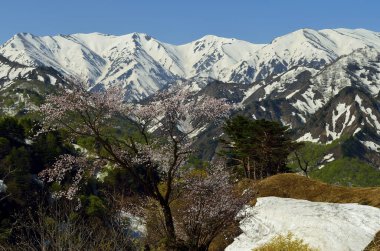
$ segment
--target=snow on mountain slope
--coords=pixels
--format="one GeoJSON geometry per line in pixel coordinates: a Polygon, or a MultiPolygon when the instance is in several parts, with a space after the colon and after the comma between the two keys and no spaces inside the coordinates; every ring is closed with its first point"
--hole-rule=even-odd
{"type": "Polygon", "coordinates": [[[380,91],[380,51],[372,47],[366,47],[355,51],[347,55],[340,57],[333,62],[318,70],[310,67],[301,66],[297,66],[277,75],[273,75],[263,80],[254,82],[246,91],[243,101],[243,105],[247,105],[253,101],[272,100],[281,100],[286,99],[296,110],[294,116],[300,116],[305,124],[306,120],[305,117],[315,113],[342,90],[347,87],[351,87],[360,88],[374,97],[378,95],[380,91]]]}
{"type": "Polygon", "coordinates": [[[178,52],[180,59],[183,63],[184,68],[186,72],[185,78],[198,77],[209,77],[223,81],[226,79],[231,67],[254,57],[254,53],[264,45],[257,45],[231,38],[225,38],[209,35],[190,43],[182,45],[176,47],[176,51],[178,52]]]}
{"type": "Polygon", "coordinates": [[[350,53],[355,49],[373,46],[376,50],[380,49],[380,33],[364,30],[351,30],[343,29],[318,31],[307,29],[302,29],[275,39],[268,45],[259,45],[239,40],[212,36],[207,36],[190,43],[177,46],[161,42],[145,34],[135,33],[119,36],[104,35],[99,33],[47,36],[40,37],[25,33],[18,34],[0,47],[0,54],[13,61],[29,66],[51,66],[65,75],[77,77],[88,83],[90,88],[101,89],[113,85],[123,86],[126,90],[127,96],[138,99],[148,96],[169,83],[182,79],[198,77],[212,78],[225,82],[233,82],[241,84],[246,84],[256,80],[263,79],[273,74],[280,74],[296,66],[301,66],[318,69],[343,55],[350,53]]]}
{"type": "Polygon", "coordinates": [[[25,65],[34,67],[39,66],[50,66],[63,73],[68,75],[79,76],[93,81],[101,74],[101,70],[105,63],[104,59],[85,46],[79,43],[70,36],[56,36],[52,37],[48,36],[40,37],[26,33],[22,33],[16,35],[2,46],[0,50],[1,54],[12,61],[25,65]]]}
{"type": "Polygon", "coordinates": [[[354,30],[344,29],[329,29],[318,31],[310,29],[301,29],[275,39],[269,44],[263,46],[255,51],[250,58],[240,60],[238,63],[229,67],[228,73],[223,74],[226,77],[219,79],[226,82],[248,83],[257,80],[264,79],[269,76],[279,74],[288,70],[296,66],[301,66],[318,69],[334,61],[339,57],[351,53],[355,50],[362,48],[372,47],[380,51],[380,33],[370,31],[361,29],[354,30]]]}
{"type": "Polygon", "coordinates": [[[380,32],[373,32],[368,30],[362,29],[357,29],[353,30],[347,29],[326,29],[318,31],[329,40],[333,42],[334,45],[332,49],[339,55],[346,55],[352,52],[352,51],[366,47],[373,47],[379,51],[380,46],[379,44],[380,32]]]}
{"type": "Polygon", "coordinates": [[[380,90],[380,51],[373,48],[365,48],[357,50],[352,53],[337,60],[336,62],[319,72],[315,78],[311,80],[315,85],[315,89],[319,91],[325,98],[327,100],[336,94],[346,86],[359,86],[365,89],[373,95],[377,95],[380,90]]]}
{"type": "Polygon", "coordinates": [[[303,127],[298,131],[299,141],[315,141],[321,143],[330,143],[344,135],[350,135],[354,136],[362,141],[367,141],[371,140],[379,144],[377,135],[380,135],[380,112],[378,102],[372,95],[364,90],[353,86],[343,88],[337,95],[336,95],[318,111],[313,115],[312,119],[308,120],[303,127]]]}
{"type": "Polygon", "coordinates": [[[15,62],[13,62],[4,57],[0,55],[0,91],[12,85],[15,81],[23,79],[24,80],[38,80],[41,82],[47,83],[53,85],[60,84],[64,83],[63,82],[60,75],[54,69],[34,67],[30,66],[26,66],[15,62]]]}
{"type": "Polygon", "coordinates": [[[264,78],[271,74],[277,74],[295,66],[305,66],[315,68],[320,68],[326,64],[330,63],[340,56],[348,54],[357,49],[372,46],[379,50],[380,48],[380,33],[363,30],[352,30],[344,29],[315,31],[311,29],[301,29],[281,37],[275,39],[269,44],[265,46],[257,52],[257,59],[256,63],[257,73],[255,79],[264,78]]]}
{"type": "Polygon", "coordinates": [[[10,115],[12,116],[24,114],[31,111],[35,111],[39,109],[39,106],[46,96],[59,86],[65,86],[70,83],[62,79],[64,77],[58,72],[52,68],[27,66],[13,62],[0,55],[0,115],[10,115]]]}
{"type": "Polygon", "coordinates": [[[380,91],[380,53],[376,50],[372,48],[360,49],[346,56],[340,58],[320,71],[309,79],[309,83],[305,83],[308,89],[302,95],[302,89],[299,90],[295,96],[292,105],[300,111],[310,115],[316,113],[312,121],[308,121],[305,126],[306,130],[301,130],[303,134],[299,140],[317,140],[322,143],[330,142],[338,138],[344,134],[349,135],[354,135],[361,134],[363,128],[369,128],[376,134],[380,134],[380,111],[377,99],[380,91]],[[311,102],[319,101],[319,105],[311,106],[302,105],[307,103],[298,96],[300,93],[304,98],[307,93],[311,102]],[[324,107],[319,112],[316,108],[324,107]]]}
{"type": "Polygon", "coordinates": [[[153,93],[167,84],[183,78],[200,77],[213,77],[218,78],[222,68],[234,64],[240,59],[252,55],[244,51],[254,51],[261,46],[233,39],[220,38],[213,36],[207,36],[199,40],[182,46],[176,46],[163,43],[145,34],[134,33],[122,36],[103,35],[98,33],[82,34],[37,37],[30,34],[23,33],[17,35],[0,47],[0,53],[9,59],[16,62],[31,66],[50,66],[60,71],[64,74],[76,77],[87,82],[90,88],[101,88],[116,84],[125,88],[130,96],[140,99],[153,93]]]}
{"type": "Polygon", "coordinates": [[[243,232],[240,236],[236,237],[233,243],[225,249],[228,251],[242,250],[251,250],[268,242],[274,237],[279,234],[285,235],[290,231],[298,238],[302,239],[312,247],[318,248],[322,251],[340,250],[351,251],[363,250],[372,240],[375,235],[380,229],[380,209],[374,207],[355,204],[346,204],[314,202],[287,198],[269,197],[258,198],[256,206],[247,208],[241,212],[245,217],[240,223],[240,227],[243,232]]]}
{"type": "Polygon", "coordinates": [[[26,75],[36,68],[21,65],[16,63],[13,63],[8,60],[0,55],[0,89],[1,89],[11,84],[11,80],[26,76],[26,75]]]}

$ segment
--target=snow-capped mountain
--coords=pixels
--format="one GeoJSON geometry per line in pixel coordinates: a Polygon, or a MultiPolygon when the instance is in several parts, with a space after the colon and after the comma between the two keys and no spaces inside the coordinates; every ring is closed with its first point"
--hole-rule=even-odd
{"type": "Polygon", "coordinates": [[[261,46],[238,40],[221,38],[213,36],[207,36],[191,43],[180,46],[175,46],[163,43],[145,34],[134,33],[123,36],[113,36],[96,33],[90,34],[77,34],[65,36],[39,37],[24,33],[15,36],[0,48],[0,53],[10,60],[29,66],[49,66],[59,70],[62,74],[75,77],[87,82],[90,88],[106,88],[113,85],[122,85],[126,90],[127,96],[140,99],[153,93],[167,84],[183,78],[200,77],[209,77],[218,78],[230,65],[235,64],[244,57],[248,57],[261,46]]]}
{"type": "MultiPolygon", "coordinates": [[[[310,67],[298,66],[292,68],[284,72],[253,83],[246,91],[243,104],[248,104],[254,101],[276,100],[280,100],[291,105],[294,116],[298,116],[304,124],[306,121],[306,117],[314,113],[324,106],[327,102],[336,96],[340,91],[346,87],[351,86],[359,88],[363,90],[375,98],[380,92],[380,52],[373,48],[363,48],[355,51],[347,55],[339,57],[337,60],[325,66],[318,70],[310,67]]],[[[290,120],[286,123],[294,125],[290,120]]]]}
{"type": "Polygon", "coordinates": [[[26,113],[32,110],[36,110],[44,99],[55,87],[67,84],[67,80],[62,79],[65,78],[57,71],[52,68],[42,67],[32,67],[13,62],[0,55],[0,114],[4,113],[8,115],[14,115],[26,113]]]}
{"type": "Polygon", "coordinates": [[[232,82],[240,84],[248,84],[254,81],[266,78],[271,75],[283,73],[296,66],[318,69],[334,61],[339,57],[351,53],[360,48],[371,47],[380,51],[380,33],[364,30],[354,30],[342,29],[317,31],[309,29],[302,29],[275,39],[269,44],[255,44],[235,39],[207,36],[187,44],[177,46],[161,42],[145,34],[135,33],[122,36],[114,36],[97,33],[50,36],[39,37],[26,33],[17,34],[0,47],[0,54],[12,61],[28,66],[48,66],[60,71],[63,75],[77,77],[89,84],[89,88],[106,88],[112,85],[120,85],[124,87],[128,98],[139,99],[146,97],[168,84],[177,80],[201,77],[210,78],[225,82],[232,82]]]}
{"type": "MultiPolygon", "coordinates": [[[[294,129],[296,139],[324,143],[329,143],[344,136],[350,135],[355,138],[355,151],[361,154],[360,158],[376,166],[380,165],[380,33],[366,30],[333,29],[321,30],[302,29],[274,39],[270,44],[255,44],[235,39],[207,36],[184,45],[173,45],[161,42],[145,34],[135,33],[122,36],[105,35],[100,33],[48,36],[40,37],[25,33],[16,35],[0,47],[0,103],[3,113],[14,114],[19,110],[20,103],[24,111],[37,106],[53,84],[64,84],[63,76],[67,79],[78,78],[86,83],[91,90],[100,90],[116,85],[124,87],[127,100],[140,100],[153,94],[158,90],[176,84],[189,88],[197,95],[209,95],[226,99],[241,108],[239,112],[256,119],[276,120],[294,129]],[[39,101],[31,104],[30,100],[39,101]]],[[[210,128],[200,133],[200,144],[206,144],[211,147],[203,147],[206,155],[213,156],[217,143],[215,136],[222,133],[215,128],[210,128]]],[[[336,150],[333,156],[344,155],[341,150],[336,150]]]]}

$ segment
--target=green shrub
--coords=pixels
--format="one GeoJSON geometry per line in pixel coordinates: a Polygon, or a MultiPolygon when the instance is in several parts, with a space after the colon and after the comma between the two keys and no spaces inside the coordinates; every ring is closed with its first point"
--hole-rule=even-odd
{"type": "Polygon", "coordinates": [[[264,245],[258,248],[253,249],[253,251],[315,251],[319,250],[317,249],[312,248],[301,239],[294,237],[294,235],[290,232],[286,235],[281,235],[274,237],[271,241],[264,245]]]}
{"type": "Polygon", "coordinates": [[[88,203],[85,209],[87,215],[90,216],[96,216],[100,217],[106,214],[106,207],[103,202],[99,197],[94,195],[90,195],[87,199],[88,200],[87,203],[88,203]]]}

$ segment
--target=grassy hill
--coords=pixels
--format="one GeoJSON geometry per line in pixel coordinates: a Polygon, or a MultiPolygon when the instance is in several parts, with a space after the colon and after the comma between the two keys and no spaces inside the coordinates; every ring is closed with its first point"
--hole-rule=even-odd
{"type": "Polygon", "coordinates": [[[273,176],[256,183],[251,184],[258,193],[258,197],[274,196],[288,198],[301,199],[318,202],[347,203],[356,203],[364,205],[368,205],[380,208],[380,187],[363,188],[355,187],[347,187],[332,185],[319,181],[295,174],[281,174],[273,176]]]}

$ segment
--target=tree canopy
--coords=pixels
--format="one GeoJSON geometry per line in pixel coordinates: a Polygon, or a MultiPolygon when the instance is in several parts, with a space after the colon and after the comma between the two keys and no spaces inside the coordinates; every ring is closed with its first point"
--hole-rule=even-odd
{"type": "Polygon", "coordinates": [[[245,177],[255,179],[261,179],[274,174],[287,171],[287,157],[292,151],[298,147],[298,143],[292,141],[288,131],[288,127],[284,126],[277,122],[264,120],[255,120],[239,115],[226,121],[223,129],[228,138],[223,140],[225,148],[222,153],[227,157],[230,165],[244,171],[245,177]]]}

